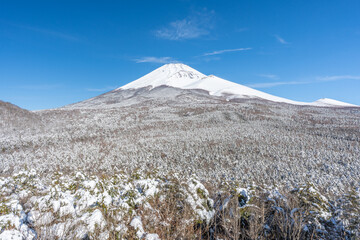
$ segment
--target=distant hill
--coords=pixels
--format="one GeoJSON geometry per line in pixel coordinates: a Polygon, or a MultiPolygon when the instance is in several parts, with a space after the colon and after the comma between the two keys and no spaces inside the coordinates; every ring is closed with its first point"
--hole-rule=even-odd
{"type": "Polygon", "coordinates": [[[40,117],[36,114],[32,112],[17,106],[8,102],[5,102],[0,100],[0,126],[1,132],[5,132],[14,131],[27,128],[32,127],[41,123],[40,117]]]}

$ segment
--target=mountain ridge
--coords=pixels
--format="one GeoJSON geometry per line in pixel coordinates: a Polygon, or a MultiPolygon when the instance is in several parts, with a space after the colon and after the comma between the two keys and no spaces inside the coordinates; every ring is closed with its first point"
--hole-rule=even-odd
{"type": "Polygon", "coordinates": [[[347,103],[332,99],[326,98],[319,99],[313,102],[304,102],[296,101],[272,95],[246,86],[223,79],[213,75],[206,75],[182,63],[169,63],[171,64],[166,64],[139,78],[121,87],[114,90],[115,91],[144,88],[142,87],[150,87],[150,89],[164,85],[177,88],[186,89],[200,89],[208,91],[210,95],[219,96],[225,96],[228,101],[235,98],[257,98],[276,102],[280,102],[297,105],[303,105],[327,107],[357,107],[357,105],[347,103]]]}

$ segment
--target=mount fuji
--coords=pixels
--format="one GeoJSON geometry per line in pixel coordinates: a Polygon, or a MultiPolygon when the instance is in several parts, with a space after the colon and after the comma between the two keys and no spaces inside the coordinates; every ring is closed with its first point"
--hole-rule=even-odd
{"type": "Polygon", "coordinates": [[[100,107],[105,103],[107,105],[120,104],[124,104],[128,105],[151,98],[164,97],[164,95],[171,97],[171,94],[191,93],[211,97],[228,101],[238,99],[251,99],[260,100],[297,105],[327,107],[358,107],[355,105],[331,99],[325,98],[309,103],[296,101],[276,96],[239,84],[223,79],[213,75],[206,75],[184,64],[178,63],[171,63],[160,67],[140,78],[112,91],[76,104],[68,105],[72,107],[91,107],[95,106],[100,107]]]}

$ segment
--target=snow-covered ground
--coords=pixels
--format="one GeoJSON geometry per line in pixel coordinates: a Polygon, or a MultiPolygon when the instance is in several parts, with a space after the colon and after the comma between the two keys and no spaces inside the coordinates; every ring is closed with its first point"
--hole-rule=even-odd
{"type": "MultiPolygon", "coordinates": [[[[309,180],[329,192],[340,193],[349,185],[359,186],[360,172],[360,111],[356,108],[334,108],[301,106],[248,99],[225,101],[224,99],[212,97],[202,92],[165,87],[160,87],[140,93],[135,91],[128,94],[137,96],[126,100],[108,104],[101,98],[61,109],[41,111],[32,114],[37,118],[27,118],[25,122],[11,121],[12,117],[19,118],[21,113],[7,116],[0,124],[5,124],[0,130],[0,174],[8,174],[19,171],[28,165],[34,168],[42,175],[55,170],[68,171],[75,169],[92,173],[103,172],[110,174],[117,169],[156,168],[165,173],[173,171],[189,176],[194,172],[202,180],[216,182],[223,178],[234,179],[244,182],[259,181],[288,186],[292,186],[309,180]]],[[[103,96],[107,102],[109,96],[103,96]]]]}
{"type": "Polygon", "coordinates": [[[314,239],[350,239],[359,235],[358,223],[360,198],[360,191],[355,191],[341,197],[334,202],[325,197],[312,184],[302,185],[286,194],[273,187],[264,187],[253,185],[240,187],[238,183],[231,181],[225,182],[210,195],[208,189],[194,177],[186,178],[176,174],[169,176],[148,172],[135,172],[130,175],[119,173],[109,176],[88,175],[78,172],[74,174],[52,173],[46,179],[40,178],[35,170],[27,170],[5,177],[0,177],[0,240],[17,239],[135,239],[153,240],[183,238],[190,237],[208,239],[233,238],[242,235],[258,235],[270,239],[296,234],[306,239],[310,236],[314,239]],[[288,228],[285,233],[279,228],[279,223],[288,228]],[[238,229],[237,221],[242,221],[244,225],[238,229]]]}
{"type": "Polygon", "coordinates": [[[148,232],[143,225],[140,214],[149,221],[149,217],[155,223],[160,223],[164,225],[170,225],[166,217],[160,215],[155,201],[166,206],[171,189],[176,189],[176,193],[184,204],[188,204],[192,212],[187,218],[177,219],[185,224],[198,221],[210,222],[214,215],[213,204],[205,187],[197,179],[189,178],[184,181],[176,181],[155,175],[148,174],[144,176],[140,174],[126,175],[120,173],[109,177],[87,176],[80,172],[70,175],[65,175],[59,172],[53,174],[46,180],[39,178],[35,170],[22,171],[10,177],[0,177],[0,239],[46,239],[83,239],[87,237],[94,239],[110,239],[115,232],[119,239],[126,238],[128,230],[131,226],[139,239],[155,240],[160,238],[157,234],[148,232]],[[144,212],[151,212],[149,216],[142,214],[144,212]]]}

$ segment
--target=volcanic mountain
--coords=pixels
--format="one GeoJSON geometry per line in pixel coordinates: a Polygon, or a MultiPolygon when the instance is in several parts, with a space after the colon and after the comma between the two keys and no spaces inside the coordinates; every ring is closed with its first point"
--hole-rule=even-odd
{"type": "Polygon", "coordinates": [[[89,107],[118,104],[123,105],[131,104],[151,98],[168,97],[174,97],[176,93],[181,94],[188,93],[199,94],[207,98],[212,97],[224,99],[227,101],[235,99],[253,99],[298,105],[318,106],[327,107],[355,107],[355,105],[326,98],[309,103],[295,101],[265,93],[240,84],[235,83],[218,77],[213,75],[206,75],[184,64],[178,63],[171,63],[158,68],[142,77],[121,87],[109,92],[82,102],[70,105],[72,107],[89,107]]]}

